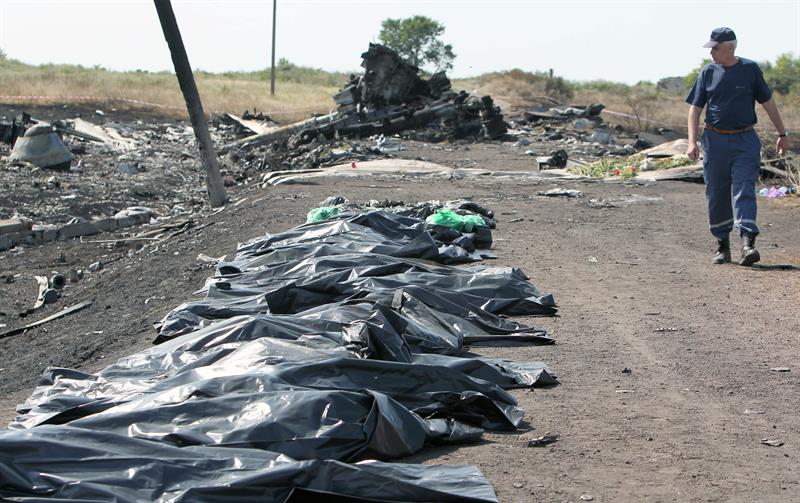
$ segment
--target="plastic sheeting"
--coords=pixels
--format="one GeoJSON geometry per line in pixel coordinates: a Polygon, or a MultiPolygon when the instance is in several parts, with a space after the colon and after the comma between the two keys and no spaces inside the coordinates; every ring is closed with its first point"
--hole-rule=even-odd
{"type": "Polygon", "coordinates": [[[164,501],[217,501],[221,499],[272,501],[311,501],[323,494],[367,501],[497,501],[492,488],[474,467],[389,464],[371,460],[389,460],[415,453],[430,443],[476,441],[484,429],[515,431],[524,415],[506,389],[557,383],[544,364],[485,358],[465,353],[467,345],[502,341],[552,343],[544,331],[502,317],[511,314],[555,314],[553,297],[541,295],[518,269],[477,266],[458,268],[440,265],[471,254],[452,242],[463,236],[449,233],[451,244],[434,239],[437,231],[417,218],[376,211],[357,214],[345,212],[334,220],[303,225],[284,233],[264,236],[241,246],[235,260],[221,264],[204,289],[206,299],[181,305],[163,320],[156,346],[123,358],[94,375],[70,369],[49,369],[8,430],[0,431],[0,496],[21,502],[50,497],[73,500],[164,501]]]}
{"type": "Polygon", "coordinates": [[[371,211],[366,213],[344,212],[337,216],[321,222],[311,222],[282,233],[261,237],[240,246],[238,260],[269,254],[260,261],[254,261],[251,265],[268,264],[291,257],[298,258],[307,256],[320,244],[332,245],[341,253],[349,251],[362,253],[366,252],[392,256],[426,259],[442,263],[466,263],[480,260],[481,256],[472,254],[458,243],[453,244],[453,240],[470,241],[470,245],[478,249],[488,249],[491,245],[491,233],[488,227],[477,227],[474,233],[463,234],[449,227],[430,224],[418,219],[384,211],[371,211]]]}
{"type": "MultiPolygon", "coordinates": [[[[344,302],[351,306],[363,302],[390,304],[402,303],[402,312],[421,317],[419,305],[438,307],[439,314],[426,318],[454,317],[445,323],[452,337],[462,338],[461,327],[467,325],[473,336],[530,332],[530,328],[499,318],[499,316],[552,315],[557,312],[552,296],[540,294],[519,269],[478,266],[467,268],[443,267],[432,262],[472,261],[478,252],[471,253],[453,242],[470,235],[470,245],[491,246],[491,236],[487,227],[479,227],[476,233],[465,234],[446,227],[430,225],[419,219],[380,211],[356,214],[344,213],[334,220],[305,224],[283,233],[261,237],[240,246],[237,257],[231,262],[217,264],[219,275],[208,282],[206,299],[181,305],[163,320],[159,341],[207,324],[212,320],[239,315],[262,313],[284,314],[297,313],[320,306],[339,312],[341,307],[332,304],[344,302]],[[450,244],[437,242],[433,236],[443,234],[450,240],[450,244]],[[403,290],[403,299],[396,298],[399,289],[403,290]],[[489,235],[479,238],[481,228],[489,235]],[[476,325],[482,329],[471,330],[476,325]]],[[[430,212],[423,207],[422,214],[430,212]]]]}
{"type": "Polygon", "coordinates": [[[470,231],[478,226],[487,226],[482,217],[475,215],[461,215],[450,209],[446,208],[442,208],[426,219],[427,222],[439,225],[443,225],[461,231],[470,231]]]}
{"type": "Polygon", "coordinates": [[[297,461],[278,453],[257,449],[225,447],[181,447],[108,433],[61,426],[45,426],[19,432],[0,432],[0,496],[9,501],[93,501],[214,502],[225,501],[248,502],[291,502],[329,500],[331,495],[348,495],[351,501],[385,502],[390,501],[497,502],[494,491],[475,467],[460,465],[412,465],[371,461],[353,464],[321,459],[297,461]]]}

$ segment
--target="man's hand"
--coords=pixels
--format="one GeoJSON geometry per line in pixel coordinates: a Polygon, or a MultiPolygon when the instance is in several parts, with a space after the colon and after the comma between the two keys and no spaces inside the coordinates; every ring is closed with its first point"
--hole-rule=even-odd
{"type": "Polygon", "coordinates": [[[788,153],[789,145],[788,137],[786,135],[782,137],[778,137],[776,144],[776,147],[778,156],[783,156],[788,153]]]}
{"type": "MultiPolygon", "coordinates": [[[[693,161],[697,161],[699,157],[699,151],[698,147],[697,142],[689,142],[686,153],[689,158],[693,161]]],[[[786,140],[786,137],[778,139],[781,140],[786,140]]]]}
{"type": "MultiPolygon", "coordinates": [[[[762,105],[778,133],[786,132],[786,128],[785,128],[773,97],[762,105]]],[[[777,139],[776,146],[777,153],[780,157],[788,153],[789,144],[788,137],[784,136],[777,139]]]]}

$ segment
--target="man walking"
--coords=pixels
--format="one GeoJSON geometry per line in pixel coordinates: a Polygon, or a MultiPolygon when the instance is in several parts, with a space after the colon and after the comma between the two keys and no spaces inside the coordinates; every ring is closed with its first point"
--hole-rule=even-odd
{"type": "Polygon", "coordinates": [[[761,259],[755,247],[755,240],[759,232],[756,222],[756,205],[755,184],[759,173],[761,144],[754,128],[756,121],[755,100],[763,106],[778,133],[777,146],[778,156],[788,151],[788,137],[770,89],[765,81],[761,70],[754,61],[735,56],[737,41],[733,30],[724,27],[713,30],[709,41],[703,47],[710,47],[713,62],[702,69],[686,101],[691,105],[688,114],[688,143],[687,154],[693,161],[698,159],[697,131],[701,109],[706,106],[705,122],[702,139],[704,174],[710,231],[717,239],[718,246],[712,262],[719,264],[731,261],[729,234],[735,225],[739,230],[742,243],[740,265],[750,266],[761,259]]]}

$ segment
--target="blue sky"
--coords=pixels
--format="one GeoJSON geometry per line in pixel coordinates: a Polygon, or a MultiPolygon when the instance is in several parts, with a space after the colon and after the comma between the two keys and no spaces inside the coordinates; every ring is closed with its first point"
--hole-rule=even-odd
{"type": "MultiPolygon", "coordinates": [[[[376,0],[278,0],[276,56],[301,65],[346,72],[359,69],[360,55],[377,36],[382,19],[426,15],[446,25],[444,40],[452,44],[457,55],[450,77],[465,77],[491,71],[518,68],[530,71],[546,71],[552,67],[556,74],[572,80],[603,79],[631,83],[687,73],[709,54],[702,46],[715,26],[731,26],[739,37],[738,55],[759,61],[772,59],[784,52],[800,54],[800,0],[766,1],[580,1],[376,0]]],[[[171,63],[152,1],[0,0],[0,46],[9,56],[29,63],[70,63],[119,69],[170,70],[171,63]]],[[[192,66],[211,71],[262,69],[270,65],[272,0],[188,1],[172,0],[192,66]]]]}

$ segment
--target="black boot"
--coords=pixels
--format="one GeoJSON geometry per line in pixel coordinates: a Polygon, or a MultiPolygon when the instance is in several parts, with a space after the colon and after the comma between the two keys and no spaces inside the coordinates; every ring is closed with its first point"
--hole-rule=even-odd
{"type": "Polygon", "coordinates": [[[746,233],[742,235],[742,249],[741,258],[738,264],[745,266],[750,266],[759,261],[760,259],[760,254],[755,248],[756,235],[746,233]]]}
{"type": "Polygon", "coordinates": [[[730,239],[726,236],[725,238],[717,240],[718,246],[712,260],[713,264],[720,264],[727,263],[731,262],[730,239]]]}

